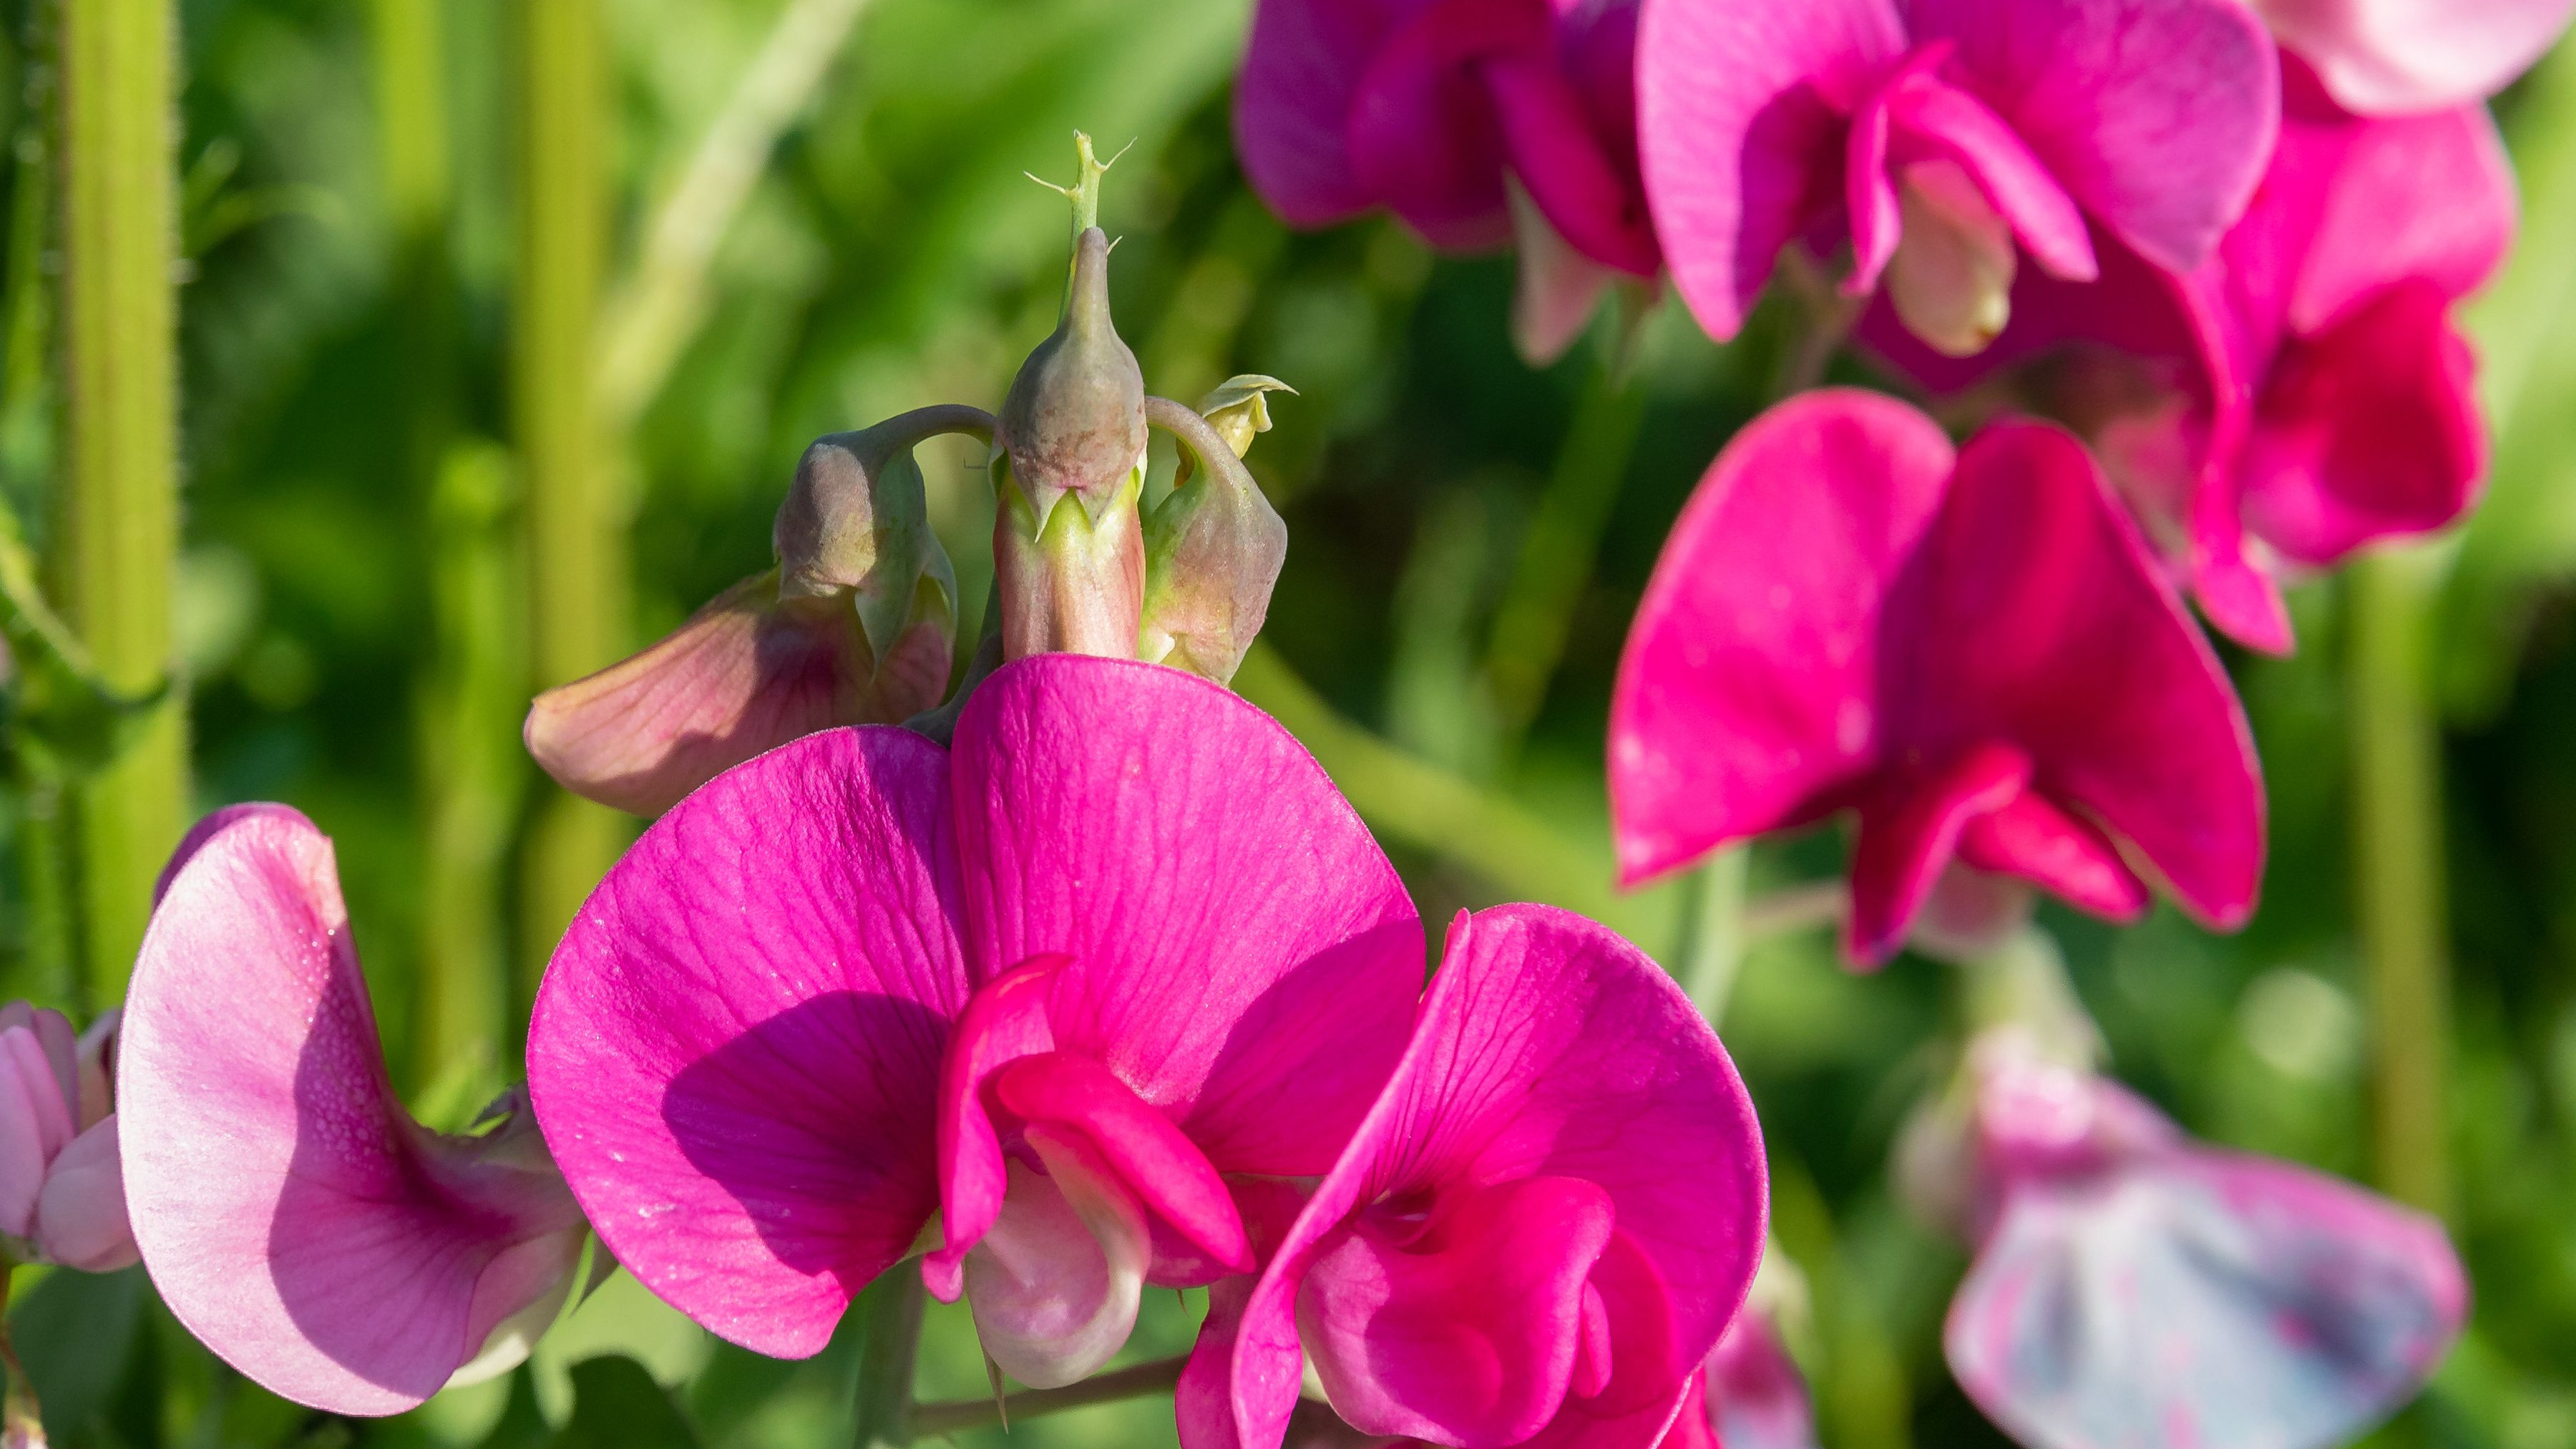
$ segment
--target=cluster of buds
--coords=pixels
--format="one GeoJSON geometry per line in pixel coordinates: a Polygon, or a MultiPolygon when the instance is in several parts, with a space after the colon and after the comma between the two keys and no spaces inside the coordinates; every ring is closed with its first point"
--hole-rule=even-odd
{"type": "Polygon", "coordinates": [[[814,443],[805,453],[772,531],[777,566],[723,593],[667,638],[613,667],[540,696],[526,721],[527,748],[548,772],[578,795],[653,817],[719,773],[795,738],[837,725],[906,724],[944,740],[968,691],[999,661],[1063,651],[1169,664],[1224,684],[1261,627],[1286,552],[1286,527],[1240,460],[1255,435],[1269,426],[1265,397],[1286,385],[1259,375],[1232,378],[1195,408],[1146,394],[1140,366],[1110,317],[1107,236],[1093,223],[1104,164],[1078,136],[1082,178],[1069,189],[1076,217],[1070,285],[1059,326],[1025,361],[997,416],[967,405],[932,406],[814,443]],[[995,500],[994,593],[978,655],[951,697],[960,610],[954,569],[932,527],[915,446],[945,433],[986,441],[995,500]],[[1154,427],[1172,434],[1182,453],[1173,488],[1147,506],[1148,442],[1154,427]]]}

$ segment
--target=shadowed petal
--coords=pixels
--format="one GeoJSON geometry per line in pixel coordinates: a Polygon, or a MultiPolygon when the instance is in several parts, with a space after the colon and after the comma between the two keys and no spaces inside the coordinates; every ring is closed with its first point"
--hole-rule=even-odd
{"type": "Polygon", "coordinates": [[[591,897],[554,955],[535,1009],[528,1059],[536,1108],[573,1188],[616,1257],[659,1295],[717,1333],[762,1352],[799,1357],[820,1350],[853,1295],[907,1252],[936,1206],[933,1110],[941,1052],[966,988],[955,932],[946,755],[916,734],[864,728],[812,735],[721,776],[654,823],[591,897]]]}
{"type": "Polygon", "coordinates": [[[342,1413],[382,1414],[406,1408],[433,1394],[505,1320],[553,1285],[522,1267],[532,1256],[558,1261],[579,1242],[582,1219],[524,1117],[482,1138],[437,1137],[404,1115],[389,1087],[327,840],[303,816],[277,805],[229,809],[200,831],[157,908],[134,972],[120,1032],[117,1129],[134,1235],[158,1290],[184,1324],[227,1361],[281,1396],[342,1413]]]}
{"type": "Polygon", "coordinates": [[[981,1345],[1002,1369],[1032,1388],[1056,1388],[1082,1379],[1114,1355],[1132,1332],[1151,1252],[1143,1212],[1114,1172],[1104,1169],[1080,1139],[1036,1127],[1028,1134],[1047,1171],[1011,1162],[1009,1189],[999,1217],[964,1258],[963,1279],[981,1345]]]}
{"type": "MultiPolygon", "coordinates": [[[[1760,1258],[1766,1191],[1758,1129],[1740,1083],[1713,1034],[1667,975],[1606,929],[1549,907],[1509,906],[1460,919],[1402,1064],[1267,1266],[1241,1318],[1231,1393],[1242,1443],[1276,1443],[1295,1401],[1304,1348],[1335,1358],[1326,1380],[1369,1381],[1371,1409],[1415,1425],[1445,1419],[1459,1442],[1478,1446],[1521,1427],[1527,1385],[1476,1374],[1455,1384],[1416,1383],[1397,1367],[1426,1336],[1464,1345],[1501,1316],[1428,1262],[1394,1274],[1386,1248],[1438,1243],[1447,1214],[1465,1212],[1489,1235],[1512,1235],[1524,1211],[1561,1222],[1567,1252],[1587,1241],[1591,1197],[1554,1182],[1586,1183],[1607,1199],[1614,1228],[1588,1273],[1582,1317],[1553,1313],[1568,1380],[1544,1434],[1586,1441],[1585,1420],[1650,1417],[1643,1443],[1675,1412],[1688,1377],[1739,1304],[1760,1258]],[[1490,1196],[1506,1185],[1543,1183],[1526,1203],[1490,1196]]],[[[1551,1285],[1557,1258],[1541,1253],[1523,1265],[1551,1285]]],[[[1353,1419],[1363,1431],[1384,1432],[1393,1424],[1353,1419]]],[[[1565,1305],[1553,1287],[1537,1297],[1565,1305]]]]}
{"type": "Polygon", "coordinates": [[[1235,92],[1234,131],[1246,178],[1265,202],[1292,225],[1312,228],[1338,222],[1369,208],[1377,199],[1353,172],[1345,140],[1351,107],[1365,67],[1393,31],[1433,0],[1260,0],[1235,92]]]}

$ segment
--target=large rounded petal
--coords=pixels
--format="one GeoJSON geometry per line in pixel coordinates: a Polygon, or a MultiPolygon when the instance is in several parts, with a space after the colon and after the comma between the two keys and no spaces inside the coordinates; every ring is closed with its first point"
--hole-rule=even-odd
{"type": "Polygon", "coordinates": [[[2438,1225],[2371,1195],[2288,1164],[2179,1148],[2097,1174],[2035,1184],[2013,1192],[1950,1310],[1944,1341],[1954,1373],[1972,1398],[2020,1441],[2039,1449],[2300,1449],[2348,1441],[2417,1389],[2459,1331],[2467,1295],[2459,1264],[2438,1225]]]}
{"type": "Polygon", "coordinates": [[[439,1138],[403,1114],[388,1082],[327,839],[298,813],[280,806],[230,809],[191,836],[192,850],[170,877],[136,964],[120,1033],[117,1096],[124,1187],[136,1241],[161,1295],[193,1333],[238,1369],[284,1397],[341,1413],[382,1414],[406,1408],[432,1395],[514,1313],[555,1286],[564,1243],[578,1244],[580,1213],[532,1137],[505,1127],[488,1139],[439,1138]]]}
{"type": "Polygon", "coordinates": [[[955,883],[944,752],[913,733],[871,727],[814,734],[715,779],[655,823],[595,891],[556,951],[535,1009],[528,1055],[535,1110],[574,1190],[616,1257],[658,1294],[720,1335],[766,1353],[800,1357],[820,1350],[853,1295],[907,1252],[934,1210],[933,1109],[941,1054],[966,985],[954,924],[955,883]]]}
{"type": "Polygon", "coordinates": [[[988,977],[1036,957],[1061,955],[1044,1007],[1054,1049],[1094,1059],[1176,1123],[1218,1171],[1310,1176],[1327,1168],[1400,1054],[1423,974],[1420,920],[1392,867],[1312,757],[1278,724],[1217,684],[1162,666],[1051,654],[1009,664],[981,685],[960,719],[953,753],[966,931],[976,969],[988,977]]]}
{"type": "Polygon", "coordinates": [[[1792,400],[1753,422],[1719,455],[1678,520],[1646,590],[1621,663],[1611,717],[1608,776],[1622,873],[1631,882],[1683,865],[1713,847],[1821,814],[1875,765],[1885,725],[1878,712],[1879,644],[1885,601],[1940,503],[1955,454],[1938,425],[1908,406],[1880,395],[1831,389],[1792,400]]]}
{"type": "Polygon", "coordinates": [[[1703,327],[1722,341],[1736,334],[1771,274],[1779,251],[1818,219],[1839,210],[1845,119],[1883,69],[1907,50],[1906,30],[1893,0],[1766,0],[1648,0],[1640,23],[1637,58],[1638,144],[1646,193],[1676,286],[1703,327]]]}
{"type": "Polygon", "coordinates": [[[2576,0],[2254,0],[2282,44],[2312,64],[2339,101],[2357,111],[2372,114],[2408,114],[2479,101],[2496,94],[2548,50],[2576,11],[2576,0]]]}
{"type": "Polygon", "coordinates": [[[1439,1371],[1425,1353],[1494,1337],[1515,1322],[1566,1334],[1576,1359],[1548,1442],[1591,1443],[1590,1435],[1557,1432],[1570,1419],[1642,1426],[1651,1443],[1744,1296],[1760,1260],[1768,1196],[1759,1130],[1740,1081],[1708,1025],[1660,968],[1605,928],[1552,908],[1510,905],[1460,920],[1402,1064],[1269,1263],[1241,1318],[1231,1394],[1242,1443],[1275,1444],[1295,1400],[1304,1348],[1336,1358],[1327,1376],[1368,1385],[1344,1396],[1390,1413],[1358,1427],[1378,1433],[1441,1421],[1468,1441],[1515,1416],[1525,1383],[1488,1378],[1489,1401],[1459,1402],[1463,1382],[1420,1391],[1439,1371]],[[1501,1243],[1539,1219],[1559,1223],[1558,1249],[1601,1241],[1576,1313],[1523,1321],[1498,1311],[1508,1305],[1563,1303],[1547,1263],[1463,1280],[1438,1261],[1389,1270],[1412,1224],[1416,1249],[1447,1250],[1440,1224],[1462,1211],[1476,1224],[1475,1243],[1501,1243]],[[1588,1236],[1592,1201],[1576,1184],[1596,1189],[1610,1207],[1607,1241],[1588,1236]],[[1425,1315],[1478,1318],[1429,1334],[1425,1315]],[[1528,1186],[1508,1200],[1493,1195],[1510,1183],[1528,1186]],[[1300,1326],[1330,1327],[1307,1345],[1300,1326]]]}
{"type": "Polygon", "coordinates": [[[1954,41],[1958,70],[2095,217],[2152,261],[2179,273],[2197,268],[2245,209],[2265,169],[2280,123],[2280,84],[2276,53],[2259,20],[2238,0],[1913,0],[1909,13],[1915,41],[1954,41]]]}
{"type": "Polygon", "coordinates": [[[1889,708],[1904,720],[1904,745],[1938,761],[1991,741],[2008,741],[2030,756],[2033,791],[2087,811],[2136,848],[2201,917],[2231,928],[2250,916],[2260,881],[2264,849],[2264,800],[2248,722],[2226,675],[2081,443],[2054,427],[2019,422],[1990,428],[1962,450],[1950,495],[1902,598],[1891,601],[1887,617],[1905,638],[1885,646],[1901,671],[1891,676],[1889,708]]]}
{"type": "Polygon", "coordinates": [[[1367,209],[1380,200],[1356,174],[1345,142],[1350,115],[1362,75],[1391,33],[1434,0],[1260,0],[1235,94],[1234,132],[1247,179],[1264,201],[1294,226],[1330,225],[1367,209]]]}

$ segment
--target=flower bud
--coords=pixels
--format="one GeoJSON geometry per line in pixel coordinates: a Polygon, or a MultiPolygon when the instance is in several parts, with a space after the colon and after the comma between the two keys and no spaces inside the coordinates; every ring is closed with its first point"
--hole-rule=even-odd
{"type": "Polygon", "coordinates": [[[55,1263],[88,1271],[109,1271],[137,1261],[126,1210],[108,1065],[117,1021],[113,1012],[77,1040],[62,1014],[15,1000],[0,1008],[0,1247],[11,1261],[55,1263]]]}
{"type": "Polygon", "coordinates": [[[1136,658],[1146,582],[1146,546],[1140,510],[1141,470],[1136,471],[1094,512],[1081,494],[1058,490],[1051,508],[1042,512],[1005,457],[994,465],[997,505],[993,540],[1003,656],[1014,660],[1039,653],[1066,652],[1117,658],[1136,658]]]}
{"type": "Polygon", "coordinates": [[[655,815],[724,769],[804,734],[839,725],[899,722],[940,702],[949,680],[957,613],[954,572],[928,521],[923,479],[910,447],[929,432],[978,429],[981,413],[940,407],[907,414],[864,431],[826,437],[808,447],[772,530],[780,566],[727,590],[665,639],[624,662],[539,697],[525,724],[526,746],[547,772],[577,794],[640,815],[655,815]]]}
{"type": "MultiPolygon", "coordinates": [[[[1295,396],[1295,389],[1275,378],[1256,374],[1239,374],[1228,379],[1200,400],[1197,410],[1238,459],[1245,457],[1256,435],[1271,430],[1272,424],[1265,398],[1270,392],[1284,392],[1295,396]]],[[[1189,459],[1183,458],[1185,473],[1189,459]]]]}
{"type": "Polygon", "coordinates": [[[1167,663],[1222,683],[1230,680],[1260,629],[1286,553],[1286,526],[1238,458],[1254,434],[1268,426],[1264,392],[1285,386],[1267,378],[1236,378],[1210,396],[1207,418],[1164,399],[1149,399],[1145,407],[1154,422],[1172,432],[1199,464],[1156,509],[1145,535],[1146,578],[1138,654],[1149,661],[1167,663]]]}
{"type": "Polygon", "coordinates": [[[1097,226],[1085,228],[1077,238],[1071,287],[1060,326],[1027,358],[1008,393],[997,423],[996,442],[1039,525],[1050,523],[1058,498],[1069,492],[1081,494],[1095,521],[1132,474],[1140,471],[1147,442],[1142,374],[1134,354],[1117,334],[1110,313],[1106,279],[1108,242],[1097,226]]]}

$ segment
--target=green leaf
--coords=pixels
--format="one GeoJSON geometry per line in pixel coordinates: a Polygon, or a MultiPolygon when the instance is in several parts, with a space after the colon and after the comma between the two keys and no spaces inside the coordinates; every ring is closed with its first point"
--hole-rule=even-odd
{"type": "Polygon", "coordinates": [[[51,1270],[9,1313],[9,1329],[21,1361],[38,1396],[49,1434],[59,1442],[73,1437],[105,1408],[128,1363],[147,1290],[143,1271],[138,1267],[107,1274],[90,1274],[64,1269],[51,1270]]]}
{"type": "Polygon", "coordinates": [[[700,1440],[671,1397],[638,1361],[622,1355],[588,1359],[570,1367],[576,1402],[571,1419],[554,1438],[555,1449],[698,1449],[700,1440]]]}

